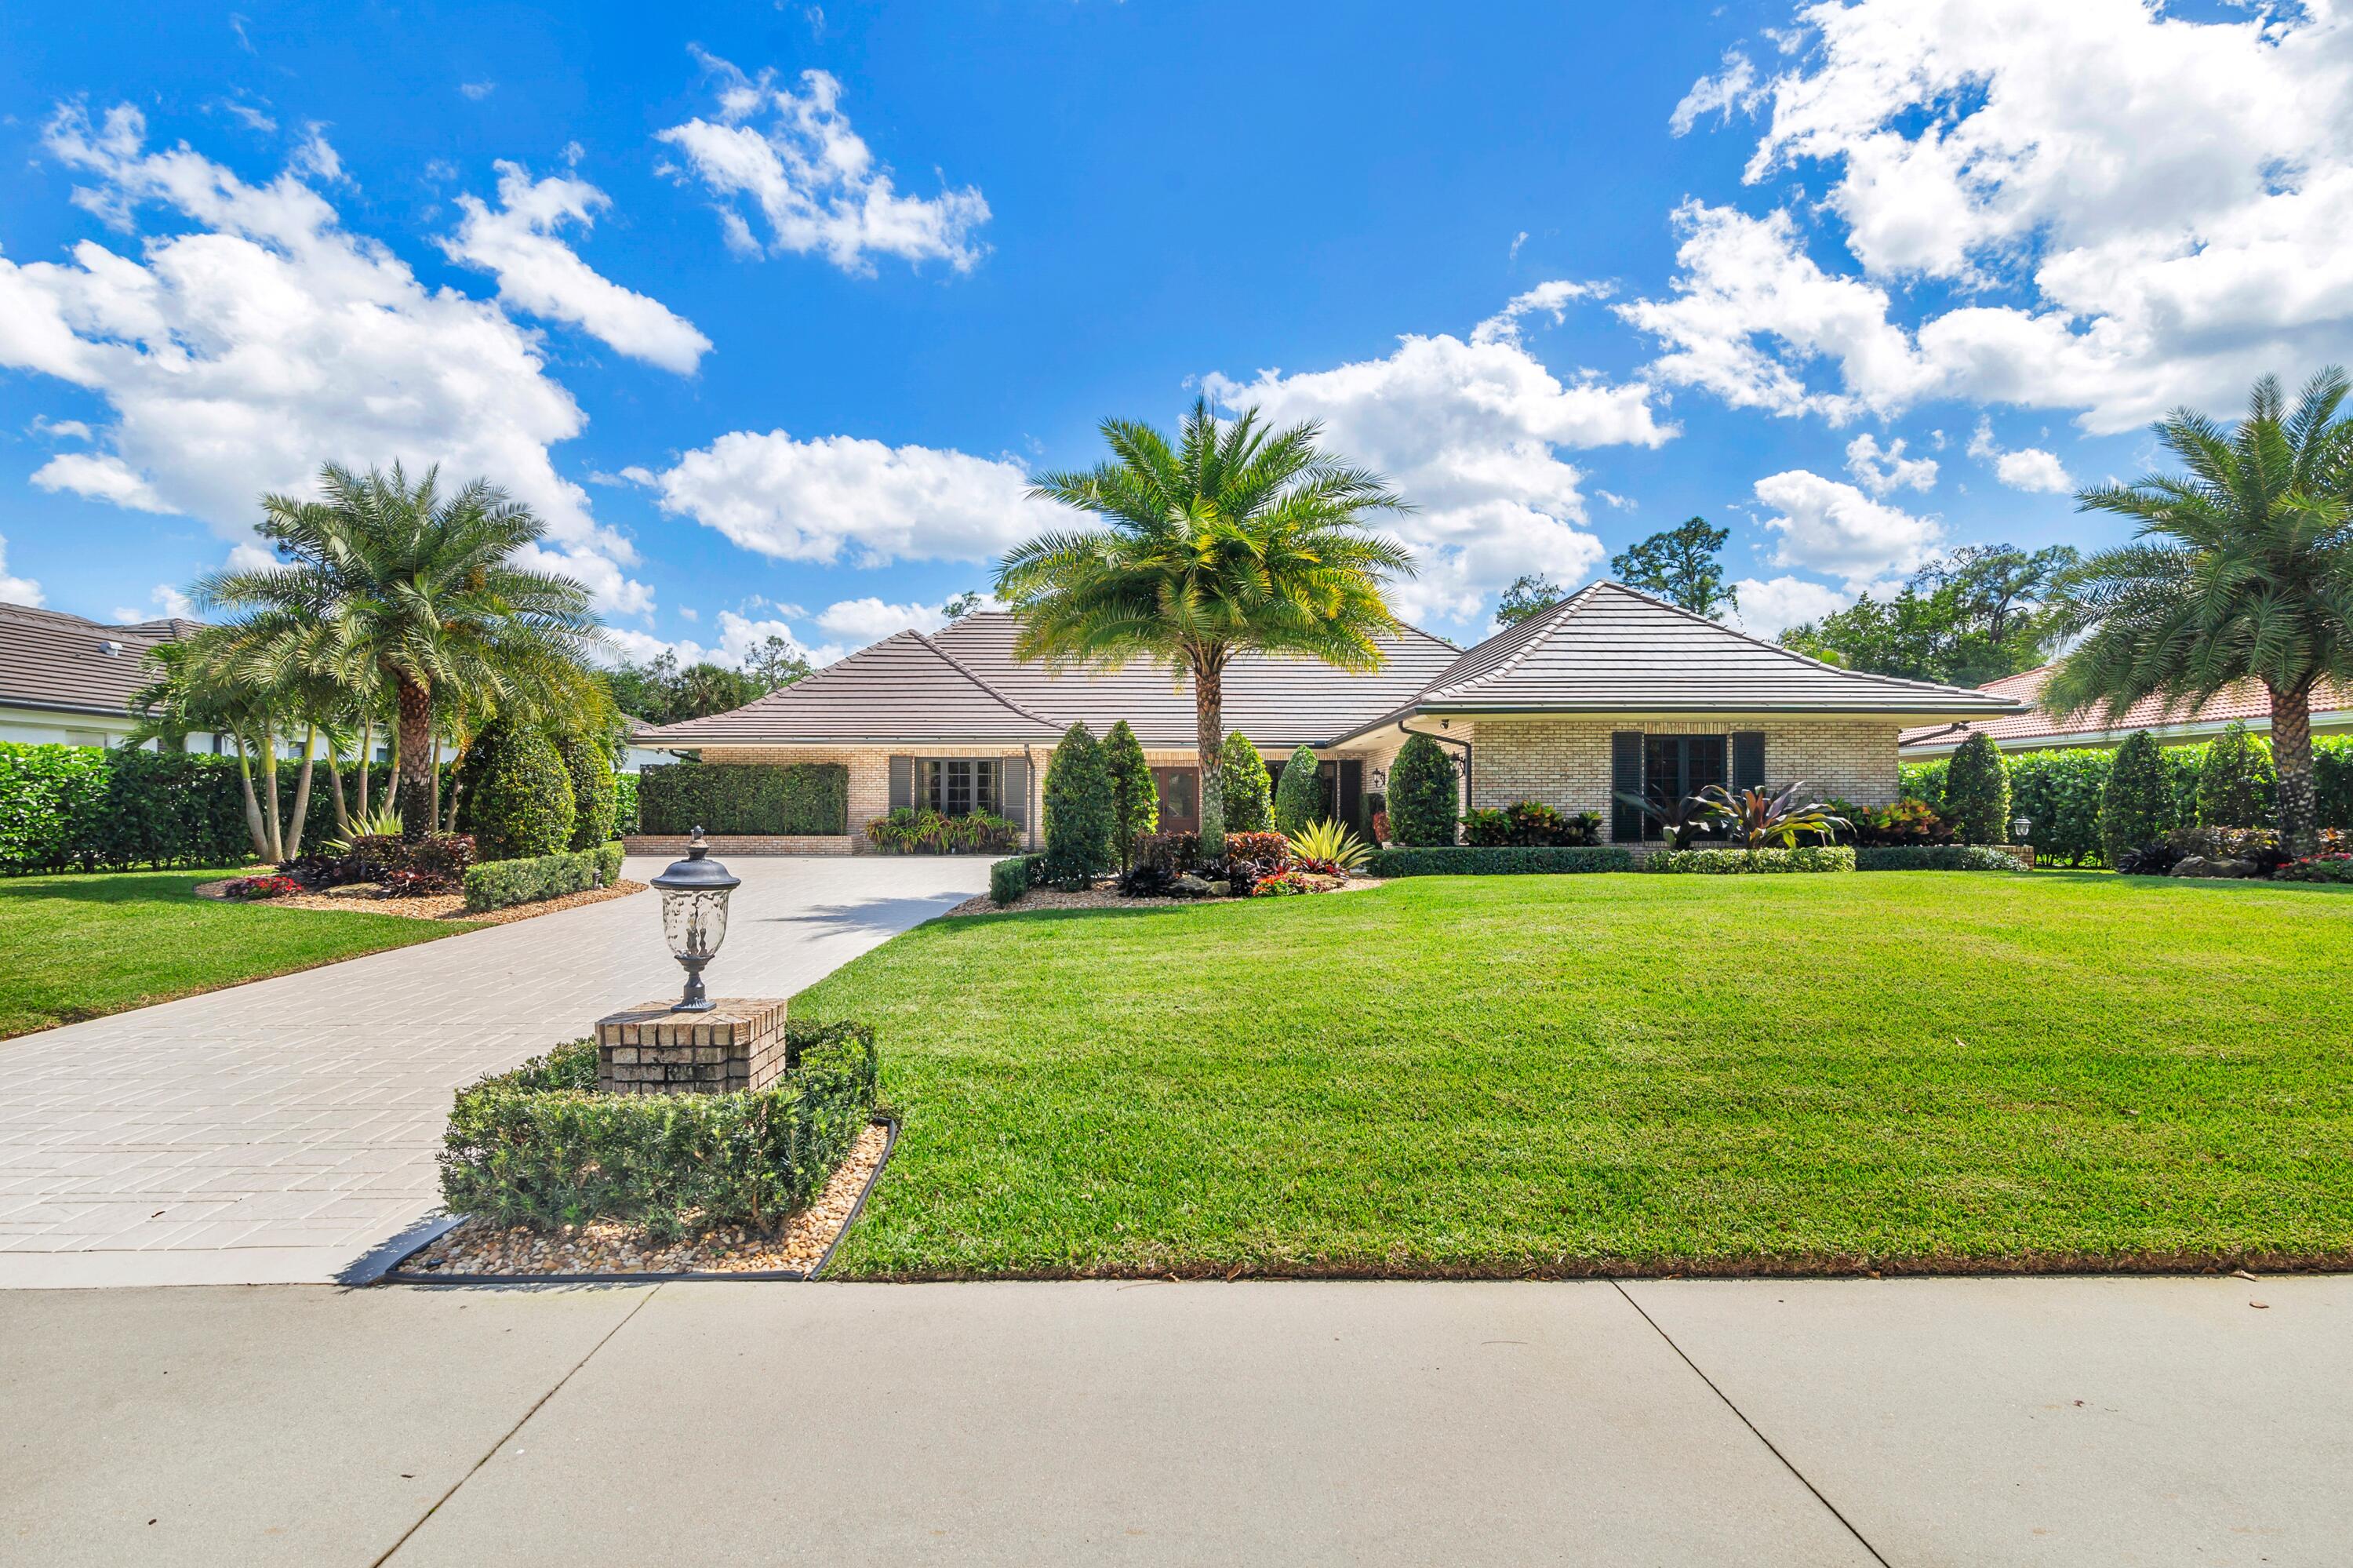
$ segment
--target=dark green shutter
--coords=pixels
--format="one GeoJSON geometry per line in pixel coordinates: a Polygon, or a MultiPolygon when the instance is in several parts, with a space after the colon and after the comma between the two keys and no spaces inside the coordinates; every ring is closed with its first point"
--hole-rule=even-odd
{"type": "Polygon", "coordinates": [[[1745,731],[1732,734],[1732,785],[1735,791],[1766,788],[1765,734],[1760,731],[1745,731]]]}
{"type": "Polygon", "coordinates": [[[1643,813],[1621,797],[1629,795],[1640,797],[1642,790],[1643,738],[1641,732],[1619,731],[1612,735],[1612,840],[1618,842],[1640,842],[1643,837],[1643,813]]]}
{"type": "Polygon", "coordinates": [[[1026,758],[1007,758],[999,763],[999,794],[998,813],[1018,827],[1027,828],[1029,796],[1029,764],[1026,758]]]}
{"type": "Polygon", "coordinates": [[[914,804],[914,775],[915,758],[911,756],[892,755],[889,759],[890,804],[892,810],[912,809],[914,804]]]}

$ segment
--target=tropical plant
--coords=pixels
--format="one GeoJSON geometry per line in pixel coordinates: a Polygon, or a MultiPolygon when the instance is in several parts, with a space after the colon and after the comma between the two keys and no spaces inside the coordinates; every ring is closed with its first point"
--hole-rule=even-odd
{"type": "Polygon", "coordinates": [[[1966,844],[2008,843],[2011,790],[2005,759],[1992,737],[1982,731],[1970,735],[1950,758],[1946,784],[1943,816],[1953,824],[1966,844]]]}
{"type": "Polygon", "coordinates": [[[2082,639],[2042,690],[2045,706],[2060,714],[2102,705],[2111,723],[2147,697],[2188,708],[2241,680],[2256,679],[2268,694],[2280,831],[2291,852],[2308,856],[2318,841],[2309,706],[2320,681],[2353,679],[2353,432],[2337,416],[2353,384],[2333,366],[2310,379],[2291,411],[2273,376],[2256,382],[2246,418],[2230,430],[2184,408],[2157,423],[2157,438],[2189,471],[2079,492],[2079,507],[2128,517],[2139,524],[2136,542],[2093,556],[2065,580],[2063,605],[2065,630],[2082,639]]]}
{"type": "Polygon", "coordinates": [[[1288,836],[1293,857],[1316,870],[1333,868],[1346,874],[1359,869],[1370,856],[1371,849],[1348,827],[1328,819],[1314,821],[1302,830],[1288,836]]]}
{"type": "Polygon", "coordinates": [[[517,558],[543,539],[546,524],[497,487],[479,479],[445,496],[433,469],[412,485],[400,465],[362,475],[332,463],[321,471],[322,500],[266,495],[259,533],[283,557],[277,566],[210,574],[196,585],[199,603],[236,612],[238,633],[287,667],[320,672],[361,687],[388,687],[396,716],[397,769],[394,797],[410,837],[437,826],[438,724],[459,712],[562,720],[584,732],[611,727],[616,719],[609,694],[585,662],[599,633],[586,587],[568,577],[527,568],[517,558]]]}
{"type": "Polygon", "coordinates": [[[1600,819],[1598,812],[1585,811],[1565,816],[1542,801],[1522,800],[1502,809],[1474,809],[1463,813],[1463,842],[1477,847],[1525,846],[1529,847],[1555,846],[1570,847],[1591,845],[1599,842],[1600,819]]]}
{"type": "Polygon", "coordinates": [[[1060,886],[1082,888],[1113,863],[1113,800],[1112,780],[1101,747],[1084,723],[1073,723],[1050,755],[1043,790],[1048,880],[1060,886]]]}
{"type": "Polygon", "coordinates": [[[2103,796],[2101,831],[2105,857],[2112,867],[2124,871],[2122,858],[2126,852],[2159,841],[2176,823],[2177,812],[2161,749],[2148,730],[2134,732],[2116,751],[2103,796]]]}
{"type": "Polygon", "coordinates": [[[1405,740],[1389,769],[1389,821],[1398,843],[1414,847],[1451,845],[1456,838],[1458,784],[1455,768],[1447,752],[1430,736],[1417,732],[1405,740]]]}
{"type": "Polygon", "coordinates": [[[1719,784],[1705,786],[1695,799],[1701,815],[1722,823],[1729,838],[1746,849],[1796,848],[1800,836],[1811,836],[1828,843],[1839,833],[1852,831],[1852,823],[1819,800],[1799,803],[1806,784],[1800,779],[1777,793],[1757,787],[1735,792],[1719,784]]]}
{"type": "Polygon", "coordinates": [[[1923,800],[1906,798],[1882,807],[1865,807],[1834,797],[1823,803],[1827,810],[1848,822],[1849,827],[1838,836],[1842,841],[1867,847],[1920,847],[1949,844],[1956,835],[1950,826],[1923,800]]]}
{"type": "Polygon", "coordinates": [[[1092,515],[1098,526],[1043,535],[1012,550],[999,565],[995,596],[1020,616],[1017,656],[1066,665],[1152,660],[1191,677],[1195,699],[1204,851],[1218,854],[1228,825],[1221,787],[1223,673],[1244,652],[1303,654],[1347,670],[1375,670],[1384,662],[1377,638],[1399,625],[1383,596],[1388,581],[1413,571],[1407,550],[1366,528],[1366,514],[1406,506],[1378,476],[1323,451],[1316,423],[1268,431],[1252,410],[1221,422],[1203,398],[1187,414],[1176,444],[1144,423],[1109,418],[1100,427],[1114,458],[1089,471],[1040,474],[1032,493],[1092,515]]]}
{"type": "Polygon", "coordinates": [[[902,807],[867,821],[865,834],[878,848],[899,853],[1005,853],[1018,846],[1021,831],[1016,823],[992,813],[976,812],[953,817],[927,809],[902,807]]]}
{"type": "Polygon", "coordinates": [[[324,847],[325,853],[340,857],[351,853],[354,841],[362,838],[399,839],[404,836],[402,820],[398,810],[389,806],[384,806],[351,820],[348,832],[343,836],[330,842],[324,847]]]}
{"type": "Polygon", "coordinates": [[[1123,873],[1132,867],[1135,841],[1158,830],[1159,805],[1157,785],[1139,740],[1126,720],[1116,721],[1103,741],[1103,753],[1113,789],[1113,846],[1118,867],[1123,873]]]}
{"type": "Polygon", "coordinates": [[[1291,835],[1302,832],[1323,812],[1323,792],[1319,762],[1312,747],[1303,745],[1286,760],[1271,800],[1274,829],[1291,835]]]}
{"type": "Polygon", "coordinates": [[[1641,812],[1647,821],[1657,824],[1673,850],[1688,849],[1694,838],[1716,827],[1721,821],[1701,796],[1655,797],[1643,793],[1618,791],[1613,798],[1641,812]]]}
{"type": "Polygon", "coordinates": [[[1255,746],[1238,731],[1229,734],[1222,744],[1220,759],[1221,787],[1226,828],[1229,832],[1261,832],[1272,830],[1271,783],[1263,758],[1255,746]]]}

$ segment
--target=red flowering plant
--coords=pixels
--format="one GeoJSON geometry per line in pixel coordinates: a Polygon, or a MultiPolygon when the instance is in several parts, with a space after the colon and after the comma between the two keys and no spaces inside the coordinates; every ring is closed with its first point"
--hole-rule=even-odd
{"type": "Polygon", "coordinates": [[[267,874],[244,878],[231,882],[224,891],[227,897],[240,900],[258,900],[273,898],[305,892],[304,884],[292,876],[282,874],[267,874]]]}

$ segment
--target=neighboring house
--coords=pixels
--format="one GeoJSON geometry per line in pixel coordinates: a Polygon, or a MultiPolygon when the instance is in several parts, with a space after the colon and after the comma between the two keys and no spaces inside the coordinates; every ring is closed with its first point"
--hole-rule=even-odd
{"type": "MultiPolygon", "coordinates": [[[[2023,705],[2003,695],[1838,670],[1612,583],[1599,583],[1466,652],[1411,628],[1384,642],[1384,667],[1356,674],[1305,659],[1241,656],[1225,673],[1223,720],[1278,765],[1301,744],[1315,748],[1332,815],[1366,826],[1366,794],[1385,789],[1387,769],[1409,733],[1428,733],[1456,755],[1470,804],[1489,808],[1535,799],[1564,811],[1599,811],[1618,841],[1640,842],[1656,832],[1641,812],[1615,809],[1615,792],[1692,794],[1707,783],[1810,782],[1816,790],[1862,804],[1890,803],[1898,792],[1897,735],[1904,726],[2014,713],[2023,705]]],[[[1054,671],[1013,658],[1014,617],[980,611],[930,636],[902,631],[736,711],[638,732],[638,745],[696,750],[707,763],[839,761],[849,765],[849,842],[805,848],[862,848],[864,823],[899,805],[998,811],[1036,837],[1043,763],[1066,726],[1082,719],[1100,736],[1123,717],[1139,735],[1162,790],[1164,830],[1197,829],[1199,800],[1190,679],[1140,662],[1115,672],[1054,671]]]]}
{"type": "Polygon", "coordinates": [[[669,752],[643,747],[637,743],[637,735],[652,727],[643,720],[628,715],[622,715],[627,737],[620,749],[621,754],[616,768],[617,771],[635,774],[647,765],[662,765],[673,760],[669,752]]]}
{"type": "MultiPolygon", "coordinates": [[[[171,618],[126,625],[106,625],[59,611],[0,603],[0,741],[110,747],[124,739],[136,724],[129,705],[132,694],[153,677],[143,656],[153,646],[182,640],[198,629],[196,621],[171,618]]],[[[190,749],[215,749],[211,736],[191,736],[190,749]]]]}
{"type": "MultiPolygon", "coordinates": [[[[2237,720],[2257,734],[2270,731],[2270,706],[2266,690],[2255,680],[2237,682],[2203,704],[2169,707],[2158,698],[2143,699],[2111,725],[2098,706],[2062,719],[2039,705],[2039,694],[2054,666],[2048,665],[1987,683],[1981,690],[2029,705],[2020,711],[1997,718],[1954,721],[1906,730],[1901,739],[1901,755],[1908,761],[1948,756],[1974,733],[1988,733],[2004,752],[2081,747],[2115,747],[2136,731],[2147,729],[2163,745],[2188,744],[2209,739],[2237,720]]],[[[2311,729],[2316,736],[2353,732],[2353,692],[2324,682],[2311,696],[2311,729]]]]}

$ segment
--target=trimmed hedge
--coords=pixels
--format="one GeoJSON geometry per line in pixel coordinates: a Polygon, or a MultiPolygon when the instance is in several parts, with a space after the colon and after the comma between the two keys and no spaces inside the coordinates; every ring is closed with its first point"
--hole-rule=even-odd
{"type": "Polygon", "coordinates": [[[1455,844],[1457,832],[1457,777],[1450,754],[1429,736],[1417,732],[1403,743],[1388,771],[1389,821],[1398,842],[1408,847],[1444,847],[1455,844]]]}
{"type": "Polygon", "coordinates": [[[1237,731],[1227,734],[1220,754],[1224,825],[1227,832],[1261,832],[1272,831],[1271,780],[1261,753],[1245,736],[1237,731]]]}
{"type": "Polygon", "coordinates": [[[1857,850],[1847,845],[1817,845],[1794,848],[1740,849],[1718,848],[1655,851],[1642,862],[1642,870],[1658,873],[1718,874],[1796,873],[1851,873],[1858,868],[1857,850]]]}
{"type": "Polygon", "coordinates": [[[683,834],[699,826],[714,834],[838,836],[848,834],[848,767],[843,763],[749,764],[685,762],[645,767],[638,777],[638,832],[661,835],[683,834]]]}
{"type": "Polygon", "coordinates": [[[816,1198],[871,1118],[879,1090],[878,1055],[872,1030],[856,1022],[816,1024],[786,1021],[787,1067],[771,1087],[750,1093],[624,1096],[596,1093],[596,1052],[593,1041],[581,1040],[459,1092],[438,1160],[444,1200],[451,1211],[480,1216],[491,1224],[553,1228],[603,1217],[638,1222],[663,1239],[708,1227],[741,1224],[766,1232],[816,1198]]]}
{"type": "Polygon", "coordinates": [[[993,902],[1000,906],[1008,906],[1018,901],[1043,880],[1046,857],[1042,853],[1010,857],[995,862],[990,868],[989,895],[993,902]]]}
{"type": "Polygon", "coordinates": [[[1948,761],[1941,815],[1953,825],[1965,843],[1983,844],[2009,842],[2011,789],[2006,760],[1991,736],[1980,731],[1966,739],[1948,761]]]}
{"type": "Polygon", "coordinates": [[[614,836],[617,838],[638,833],[638,779],[637,775],[624,772],[617,772],[614,780],[616,789],[614,836]]]}
{"type": "Polygon", "coordinates": [[[566,851],[533,857],[490,862],[467,868],[462,881],[467,911],[480,913],[586,890],[602,883],[607,886],[619,876],[624,847],[615,840],[585,851],[566,851]]]}
{"type": "Polygon", "coordinates": [[[1069,727],[1050,756],[1042,793],[1048,880],[1062,886],[1085,888],[1093,875],[1115,866],[1113,843],[1115,805],[1112,775],[1102,747],[1082,721],[1069,727]]]}
{"type": "Polygon", "coordinates": [[[576,814],[574,780],[555,743],[537,726],[495,720],[482,729],[469,750],[460,775],[463,791],[459,805],[459,826],[473,834],[484,861],[535,858],[565,851],[570,843],[576,814]]]}
{"type": "Polygon", "coordinates": [[[2102,861],[2100,814],[2112,759],[2106,748],[2069,748],[2022,753],[2010,758],[2013,812],[2031,820],[2027,839],[2043,861],[2078,866],[2102,861]]]}
{"type": "Polygon", "coordinates": [[[1855,869],[1859,871],[2023,871],[2028,868],[2017,857],[1988,845],[1916,845],[1907,846],[1861,847],[1855,850],[1855,869]]]}
{"type": "Polygon", "coordinates": [[[1573,847],[1507,846],[1489,847],[1429,847],[1377,849],[1361,870],[1371,878],[1386,878],[1421,875],[1576,874],[1631,871],[1636,867],[1633,851],[1622,846],[1573,847]]]}
{"type": "Polygon", "coordinates": [[[614,829],[617,812],[617,777],[610,762],[609,747],[601,743],[567,736],[557,737],[556,746],[571,783],[575,814],[567,847],[575,851],[589,849],[617,837],[614,829]]]}
{"type": "Polygon", "coordinates": [[[1303,744],[1290,756],[1271,798],[1274,830],[1294,837],[1323,814],[1323,797],[1318,761],[1314,751],[1303,744]]]}
{"type": "MultiPolygon", "coordinates": [[[[44,744],[0,743],[0,871],[20,873],[243,864],[254,858],[236,758],[202,754],[44,744]]],[[[315,852],[338,834],[323,757],[316,767],[301,852],[315,852]]],[[[300,764],[281,761],[280,775],[280,821],[290,827],[300,764]]],[[[261,770],[257,760],[253,772],[257,796],[262,792],[261,770]]],[[[356,769],[346,765],[345,787],[355,786],[356,769]]]]}

